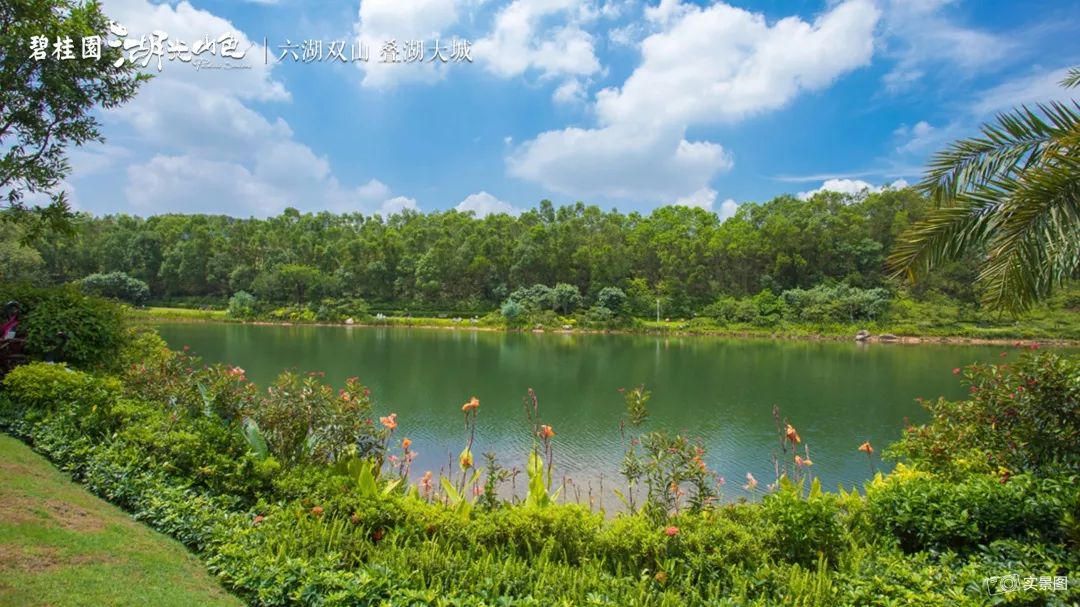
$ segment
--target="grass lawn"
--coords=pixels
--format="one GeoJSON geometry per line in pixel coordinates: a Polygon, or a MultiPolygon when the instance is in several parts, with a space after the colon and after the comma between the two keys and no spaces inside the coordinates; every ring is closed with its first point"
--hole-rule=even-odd
{"type": "Polygon", "coordinates": [[[140,606],[240,606],[243,602],[227,593],[184,546],[138,523],[121,510],[93,496],[20,441],[0,433],[0,606],[73,606],[77,605],[140,606]]]}

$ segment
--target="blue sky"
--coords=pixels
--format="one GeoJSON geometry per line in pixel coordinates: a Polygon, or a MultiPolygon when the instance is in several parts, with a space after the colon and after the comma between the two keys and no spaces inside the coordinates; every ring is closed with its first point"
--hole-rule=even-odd
{"type": "Polygon", "coordinates": [[[1011,2],[960,0],[763,0],[755,2],[520,0],[203,1],[155,3],[144,0],[104,0],[104,12],[127,27],[132,38],[158,29],[188,43],[234,31],[249,50],[241,69],[204,70],[169,61],[131,104],[101,113],[107,142],[71,152],[72,175],[64,184],[78,208],[96,213],[210,212],[246,217],[276,214],[284,208],[388,213],[404,208],[518,212],[547,197],[560,205],[580,200],[607,208],[647,211],[663,204],[697,205],[727,216],[741,203],[825,188],[848,191],[916,181],[927,157],[955,138],[973,134],[979,123],[1016,104],[1068,97],[1056,84],[1069,66],[1080,64],[1080,11],[1072,1],[1011,2]],[[429,47],[435,38],[470,40],[472,63],[382,65],[377,54],[384,40],[424,40],[429,47]],[[362,40],[372,49],[369,63],[263,63],[263,39],[273,60],[285,42],[362,40]]]}

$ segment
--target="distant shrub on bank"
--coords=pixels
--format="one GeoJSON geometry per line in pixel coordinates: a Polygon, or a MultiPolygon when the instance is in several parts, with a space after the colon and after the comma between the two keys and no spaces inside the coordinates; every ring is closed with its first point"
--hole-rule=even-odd
{"type": "Polygon", "coordinates": [[[136,305],[144,305],[149,298],[150,293],[148,285],[143,281],[132,277],[122,272],[112,272],[106,274],[98,273],[92,274],[76,282],[85,293],[102,297],[120,300],[136,305]]]}

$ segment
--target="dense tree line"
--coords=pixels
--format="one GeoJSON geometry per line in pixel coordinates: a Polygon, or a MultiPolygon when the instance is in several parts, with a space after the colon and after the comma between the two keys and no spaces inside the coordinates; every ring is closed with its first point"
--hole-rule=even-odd
{"type": "MultiPolygon", "coordinates": [[[[518,289],[551,285],[556,308],[592,304],[607,286],[623,290],[629,312],[647,316],[660,298],[668,314],[691,314],[726,297],[742,298],[766,291],[776,293],[834,283],[862,289],[892,288],[883,264],[900,232],[925,214],[929,203],[914,190],[904,189],[854,196],[825,192],[806,200],[784,195],[761,204],[743,204],[735,216],[722,222],[716,214],[696,207],[663,206],[648,214],[607,211],[580,203],[557,208],[547,200],[518,216],[492,215],[481,218],[454,210],[428,213],[405,212],[388,217],[361,214],[301,213],[292,208],[268,219],[241,219],[225,216],[168,214],[143,218],[125,215],[77,216],[75,236],[39,242],[33,251],[20,250],[11,229],[5,234],[3,255],[18,260],[18,273],[60,283],[93,275],[122,272],[147,284],[152,301],[200,298],[223,302],[238,291],[253,293],[259,300],[291,304],[329,298],[362,299],[379,306],[413,306],[417,309],[471,312],[497,309],[518,289]]],[[[924,278],[915,290],[937,289],[957,299],[972,300],[970,264],[960,263],[924,278]]]]}

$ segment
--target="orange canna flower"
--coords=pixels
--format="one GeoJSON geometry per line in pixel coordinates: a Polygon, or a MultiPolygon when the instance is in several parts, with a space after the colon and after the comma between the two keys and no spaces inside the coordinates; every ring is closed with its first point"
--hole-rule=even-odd
{"type": "Polygon", "coordinates": [[[871,445],[870,445],[869,441],[865,441],[865,442],[861,444],[858,448],[858,450],[867,454],[868,455],[872,455],[874,451],[871,445]]]}
{"type": "Polygon", "coordinates": [[[462,406],[462,411],[466,413],[471,411],[475,411],[481,405],[477,397],[473,396],[471,399],[462,406]]]}
{"type": "Polygon", "coordinates": [[[258,516],[254,517],[253,524],[254,525],[256,526],[262,523],[265,518],[263,515],[256,515],[258,516]]]}
{"type": "Polygon", "coordinates": [[[541,425],[538,434],[542,439],[548,440],[554,436],[555,436],[555,433],[550,425],[541,425]]]}
{"type": "Polygon", "coordinates": [[[402,442],[402,446],[405,451],[408,451],[411,446],[412,442],[410,438],[405,437],[402,442]]]}
{"type": "Polygon", "coordinates": [[[314,506],[310,511],[312,515],[317,516],[321,516],[323,513],[323,508],[320,506],[314,506]]]}
{"type": "Polygon", "coordinates": [[[809,458],[805,458],[805,459],[798,455],[796,455],[794,459],[796,466],[805,467],[811,466],[812,462],[809,458]]]}
{"type": "Polygon", "coordinates": [[[787,424],[786,429],[785,436],[793,445],[801,443],[801,439],[795,428],[791,424],[787,424]]]}
{"type": "Polygon", "coordinates": [[[668,526],[665,530],[665,534],[669,537],[675,537],[679,532],[679,528],[675,526],[668,526]]]}
{"type": "Polygon", "coordinates": [[[380,423],[389,430],[394,430],[397,426],[396,417],[396,413],[392,413],[388,416],[380,417],[380,423]]]}

